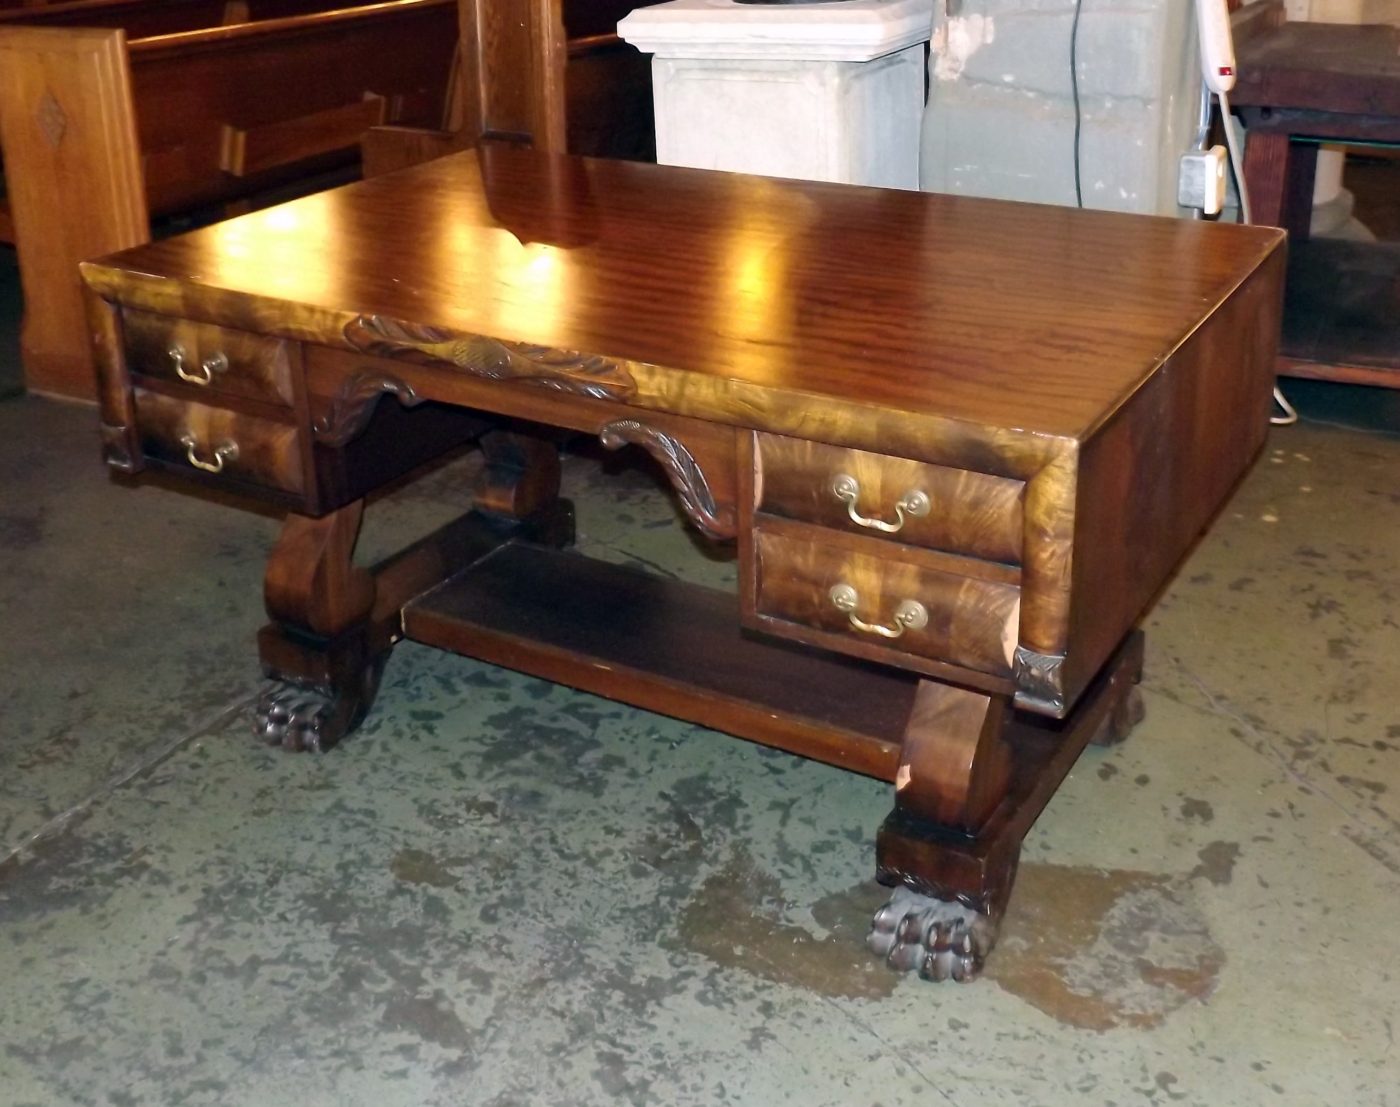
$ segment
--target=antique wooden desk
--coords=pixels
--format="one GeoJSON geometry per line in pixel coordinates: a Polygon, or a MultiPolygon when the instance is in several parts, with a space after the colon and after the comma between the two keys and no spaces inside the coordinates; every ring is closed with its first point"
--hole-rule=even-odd
{"type": "Polygon", "coordinates": [[[875,920],[870,945],[892,965],[939,978],[973,976],[993,943],[1024,835],[1088,740],[1119,738],[1133,722],[1142,644],[1133,627],[1262,446],[1269,410],[1284,258],[1278,231],[483,149],[270,209],[86,265],[107,463],[126,472],[154,467],[286,505],[288,517],[267,569],[261,661],[273,681],[259,708],[260,733],[290,749],[331,747],[368,711],[388,649],[405,636],[894,782],[894,809],[877,836],[877,875],[896,892],[875,920]],[[680,585],[569,553],[571,512],[558,493],[558,428],[641,447],[666,471],[688,520],[709,538],[738,545],[739,595],[680,585]],[[488,463],[470,513],[372,570],[351,561],[366,494],[444,451],[478,439],[488,463]]]}

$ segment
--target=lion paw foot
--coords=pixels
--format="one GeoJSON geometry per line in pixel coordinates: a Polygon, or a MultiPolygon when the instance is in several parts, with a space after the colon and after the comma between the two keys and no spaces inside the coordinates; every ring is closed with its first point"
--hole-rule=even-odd
{"type": "Polygon", "coordinates": [[[957,903],[925,896],[901,886],[895,889],[888,903],[875,914],[867,941],[868,947],[896,971],[916,971],[925,979],[940,981],[951,979],[960,982],[975,979],[996,940],[998,923],[987,915],[957,903]]]}
{"type": "Polygon", "coordinates": [[[315,687],[279,681],[268,683],[260,696],[255,715],[255,726],[258,736],[267,744],[280,746],[289,751],[323,752],[334,744],[329,725],[334,714],[335,700],[329,693],[315,687]]]}

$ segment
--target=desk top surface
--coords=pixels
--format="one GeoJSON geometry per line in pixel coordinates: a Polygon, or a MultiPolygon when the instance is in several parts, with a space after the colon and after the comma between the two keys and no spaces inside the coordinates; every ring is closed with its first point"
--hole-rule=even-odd
{"type": "Polygon", "coordinates": [[[928,194],[798,182],[640,164],[547,156],[504,147],[488,147],[292,202],[119,254],[91,268],[152,276],[214,290],[232,322],[250,318],[297,336],[334,343],[346,313],[372,314],[458,332],[632,360],[781,391],[1053,435],[1084,437],[1124,400],[1284,239],[1280,231],[928,194]]]}

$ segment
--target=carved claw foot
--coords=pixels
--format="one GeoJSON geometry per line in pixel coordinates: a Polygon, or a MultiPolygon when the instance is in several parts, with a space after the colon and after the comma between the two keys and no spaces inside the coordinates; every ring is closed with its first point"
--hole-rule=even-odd
{"type": "Polygon", "coordinates": [[[889,902],[875,914],[867,941],[868,947],[896,971],[916,971],[927,980],[966,982],[977,976],[997,937],[998,920],[957,903],[922,895],[900,885],[894,891],[889,902]]]}
{"type": "Polygon", "coordinates": [[[255,729],[260,739],[270,745],[279,745],[289,751],[324,752],[332,743],[325,741],[330,731],[328,724],[334,712],[334,697],[319,688],[272,680],[263,690],[255,711],[255,729]]]}
{"type": "Polygon", "coordinates": [[[255,730],[261,741],[294,752],[326,752],[363,721],[374,701],[387,658],[387,653],[367,666],[356,687],[341,692],[302,682],[274,678],[264,687],[255,710],[255,730]]]}
{"type": "Polygon", "coordinates": [[[1096,732],[1090,740],[1095,746],[1108,747],[1117,745],[1126,739],[1131,731],[1145,718],[1145,705],[1140,687],[1136,684],[1131,684],[1126,693],[1106,716],[1096,732]]]}

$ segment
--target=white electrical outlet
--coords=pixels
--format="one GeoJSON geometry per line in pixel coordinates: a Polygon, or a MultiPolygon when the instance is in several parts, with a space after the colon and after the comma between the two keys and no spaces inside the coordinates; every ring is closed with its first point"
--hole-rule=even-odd
{"type": "Polygon", "coordinates": [[[1222,210],[1226,199],[1228,154],[1224,146],[1216,145],[1204,151],[1192,151],[1182,156],[1179,167],[1178,190],[1178,202],[1181,206],[1198,209],[1206,215],[1218,215],[1222,210]]]}

